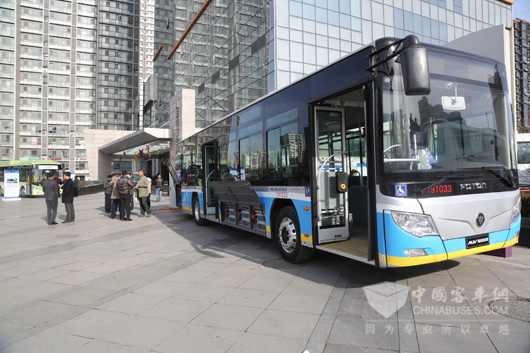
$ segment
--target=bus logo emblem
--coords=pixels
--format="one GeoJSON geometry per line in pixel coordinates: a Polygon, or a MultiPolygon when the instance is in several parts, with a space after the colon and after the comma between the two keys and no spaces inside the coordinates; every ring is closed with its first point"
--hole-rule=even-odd
{"type": "Polygon", "coordinates": [[[485,216],[481,213],[479,213],[476,219],[476,223],[478,227],[480,227],[484,224],[485,220],[485,216]]]}
{"type": "Polygon", "coordinates": [[[398,197],[406,197],[408,196],[407,185],[405,184],[396,184],[395,187],[395,196],[398,197]]]}

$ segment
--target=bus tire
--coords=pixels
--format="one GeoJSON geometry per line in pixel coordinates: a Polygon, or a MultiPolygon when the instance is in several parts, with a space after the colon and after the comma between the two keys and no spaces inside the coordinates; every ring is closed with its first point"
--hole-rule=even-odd
{"type": "Polygon", "coordinates": [[[307,261],[313,254],[313,249],[302,245],[301,240],[300,227],[297,213],[294,207],[290,206],[281,209],[278,214],[276,220],[276,239],[280,253],[285,260],[291,263],[299,263],[307,261]]]}
{"type": "Polygon", "coordinates": [[[192,207],[192,211],[195,222],[197,225],[202,226],[206,225],[206,220],[201,217],[200,212],[200,204],[199,199],[196,195],[193,199],[192,207]]]}

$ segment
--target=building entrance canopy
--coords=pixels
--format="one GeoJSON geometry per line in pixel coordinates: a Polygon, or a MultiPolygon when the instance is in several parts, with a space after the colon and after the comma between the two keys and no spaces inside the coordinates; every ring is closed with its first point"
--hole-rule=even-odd
{"type": "Polygon", "coordinates": [[[99,147],[99,152],[109,155],[111,154],[118,153],[147,145],[154,142],[170,141],[170,129],[154,128],[143,128],[125,136],[99,147]]]}

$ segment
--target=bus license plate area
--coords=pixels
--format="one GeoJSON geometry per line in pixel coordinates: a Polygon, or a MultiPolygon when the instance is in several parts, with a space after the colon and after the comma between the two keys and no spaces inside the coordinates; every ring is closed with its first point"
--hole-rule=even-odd
{"type": "Polygon", "coordinates": [[[489,234],[482,234],[480,235],[466,237],[466,249],[469,249],[487,245],[489,245],[489,234]]]}

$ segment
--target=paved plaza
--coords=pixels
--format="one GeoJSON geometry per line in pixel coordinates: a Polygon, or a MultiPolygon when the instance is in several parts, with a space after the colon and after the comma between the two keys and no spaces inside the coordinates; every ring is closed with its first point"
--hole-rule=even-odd
{"type": "Polygon", "coordinates": [[[284,262],[270,240],[248,233],[216,225],[197,227],[190,215],[160,209],[168,206],[167,196],[159,203],[152,202],[153,217],[138,219],[138,203],[133,211],[133,222],[112,221],[103,211],[104,196],[100,193],[75,198],[76,222],[71,224],[60,224],[65,218],[64,206],[59,203],[59,225],[49,226],[45,222],[46,208],[44,199],[25,199],[0,203],[0,352],[86,353],[90,352],[187,353],[264,353],[437,352],[530,353],[530,290],[530,248],[515,246],[511,258],[476,255],[436,264],[403,269],[382,270],[331,254],[317,253],[307,264],[295,265],[284,262]]]}

